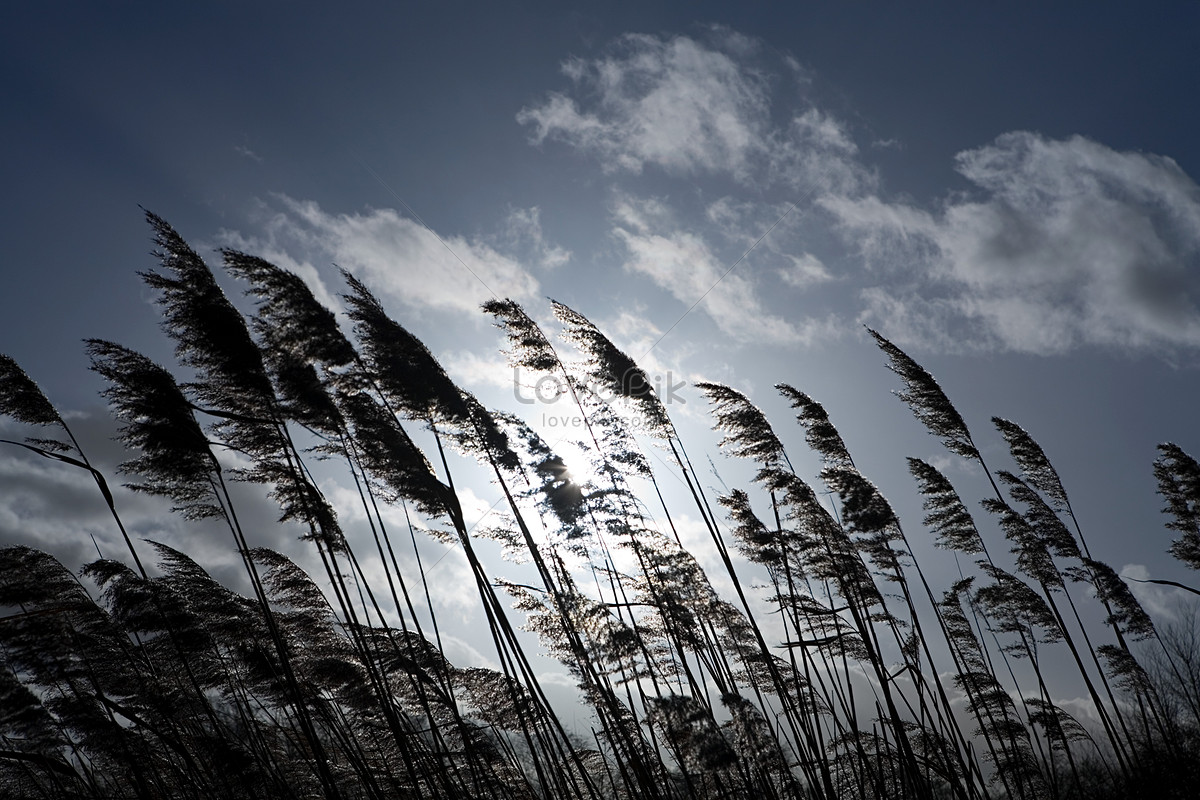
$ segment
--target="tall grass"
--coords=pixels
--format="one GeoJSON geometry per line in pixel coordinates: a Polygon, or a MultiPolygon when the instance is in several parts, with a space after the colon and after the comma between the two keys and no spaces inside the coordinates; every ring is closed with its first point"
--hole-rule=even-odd
{"type": "MultiPolygon", "coordinates": [[[[433,354],[357,278],[345,273],[349,335],[298,277],[250,254],[223,251],[224,270],[254,301],[249,315],[230,302],[210,268],[165,221],[151,214],[158,266],[143,273],[188,380],[120,344],[92,339],[86,345],[131,457],[120,468],[133,490],[167,498],[185,518],[220,522],[240,560],[249,596],[227,589],[179,549],[130,536],[106,478],[89,460],[62,416],[20,366],[0,355],[0,411],[39,434],[8,443],[90,474],[121,535],[125,554],[103,554],[76,575],[46,552],[6,547],[0,563],[0,789],[5,797],[732,798],[984,798],[1185,797],[1200,774],[1196,628],[1157,628],[1121,576],[1091,552],[1062,480],[1037,441],[1015,422],[992,419],[1012,466],[986,464],[972,432],[932,375],[879,333],[870,332],[903,384],[897,395],[954,456],[977,463],[988,489],[979,518],[946,476],[924,460],[908,461],[926,512],[921,526],[906,525],[854,460],[825,407],[798,388],[778,386],[822,467],[813,484],[796,472],[781,435],[751,399],[726,385],[702,383],[724,451],[755,466],[753,485],[710,498],[666,406],[644,371],[580,313],[555,302],[562,338],[583,357],[573,362],[520,306],[508,300],[484,304],[509,339],[509,361],[532,377],[558,380],[578,413],[592,477],[582,478],[519,416],[490,410],[452,382],[433,354]],[[418,539],[430,534],[461,547],[485,625],[490,669],[452,665],[418,539]],[[251,545],[231,483],[261,485],[312,549],[315,577],[278,552],[251,545]],[[542,684],[532,638],[574,678],[587,723],[570,731],[542,684]],[[472,529],[458,487],[483,478],[503,495],[498,525],[472,529]],[[934,586],[911,544],[919,536],[953,552],[961,574],[951,586],[934,586]],[[1049,668],[1070,664],[1096,719],[1073,718],[1052,690],[1049,668]],[[522,582],[493,577],[478,538],[498,539],[507,554],[530,565],[522,582]],[[336,509],[312,475],[316,460],[352,488],[358,507],[336,509]],[[676,523],[687,514],[701,522],[708,544],[690,553],[676,523]],[[659,482],[679,479],[688,502],[669,501],[659,482]],[[655,453],[643,452],[629,424],[633,415],[655,453]],[[348,536],[338,512],[366,520],[348,536]],[[701,562],[714,557],[721,573],[710,578],[701,562]]],[[[1200,465],[1178,446],[1166,443],[1154,468],[1175,540],[1169,551],[1190,567],[1200,567],[1200,465]]]]}

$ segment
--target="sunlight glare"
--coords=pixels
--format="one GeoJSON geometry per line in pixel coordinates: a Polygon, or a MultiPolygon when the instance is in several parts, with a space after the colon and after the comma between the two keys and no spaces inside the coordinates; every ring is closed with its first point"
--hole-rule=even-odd
{"type": "Polygon", "coordinates": [[[567,467],[569,479],[575,484],[580,485],[596,484],[599,476],[592,463],[590,451],[577,442],[563,442],[555,448],[557,452],[567,467]]]}

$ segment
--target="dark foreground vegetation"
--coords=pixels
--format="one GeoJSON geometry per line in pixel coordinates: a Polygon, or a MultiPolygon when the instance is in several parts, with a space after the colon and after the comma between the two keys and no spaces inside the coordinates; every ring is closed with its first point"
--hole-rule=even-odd
{"type": "MultiPolygon", "coordinates": [[[[90,473],[128,549],[103,555],[76,574],[45,552],[18,546],[0,551],[0,791],[5,798],[737,798],[1189,798],[1200,784],[1200,658],[1195,625],[1157,628],[1119,575],[1091,551],[1058,475],[1038,443],[1013,421],[992,419],[1012,463],[986,465],[971,431],[930,374],[882,336],[871,332],[903,386],[897,394],[951,453],[976,465],[988,492],[981,513],[929,462],[908,461],[926,510],[923,527],[909,531],[855,463],[821,404],[790,385],[778,385],[823,465],[817,489],[795,474],[783,445],[757,406],[728,386],[700,383],[728,453],[754,463],[755,486],[710,498],[647,375],[582,315],[555,304],[563,334],[585,358],[566,362],[537,324],[510,300],[484,305],[510,339],[509,359],[531,376],[553,375],[576,406],[596,476],[578,484],[551,447],[515,416],[490,411],[454,385],[429,351],[387,313],[366,285],[345,274],[350,339],[299,278],[249,254],[223,251],[224,269],[256,302],[248,320],[228,299],[207,266],[166,223],[150,214],[160,263],[142,276],[156,294],[187,381],[115,342],[86,343],[131,457],[121,468],[135,490],[169,498],[179,514],[224,526],[245,568],[247,597],[225,588],[182,551],[128,534],[107,484],[55,409],[18,364],[0,355],[0,412],[40,431],[16,445],[90,473]],[[460,546],[468,562],[497,669],[459,668],[448,662],[415,539],[431,534],[460,546]],[[278,552],[250,547],[229,488],[233,481],[261,484],[311,546],[322,569],[312,577],[278,552]],[[551,707],[518,626],[533,631],[576,680],[588,722],[569,732],[551,707]],[[498,525],[470,530],[451,473],[450,448],[473,457],[506,498],[498,525]],[[357,489],[366,523],[351,545],[309,470],[318,461],[357,489]],[[626,422],[632,414],[691,494],[685,508],[671,508],[626,422]],[[931,586],[908,545],[915,535],[955,551],[963,578],[950,586],[931,586]],[[683,514],[702,520],[722,568],[717,590],[674,529],[683,514]],[[1045,678],[1050,665],[1069,665],[1093,713],[1081,720],[1060,707],[1045,678]],[[530,578],[505,583],[489,573],[475,550],[479,535],[500,540],[530,578]]],[[[1200,464],[1168,443],[1154,466],[1179,560],[1200,569],[1200,464]]]]}

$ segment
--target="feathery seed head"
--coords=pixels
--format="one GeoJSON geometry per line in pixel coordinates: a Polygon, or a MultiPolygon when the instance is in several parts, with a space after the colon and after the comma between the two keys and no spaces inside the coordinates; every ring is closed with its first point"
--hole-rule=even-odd
{"type": "Polygon", "coordinates": [[[799,409],[797,420],[804,429],[807,445],[821,456],[826,466],[840,468],[853,467],[853,461],[844,442],[837,430],[832,424],[823,406],[812,398],[787,384],[781,383],[775,387],[783,396],[789,400],[793,409],[799,409]]]}
{"type": "Polygon", "coordinates": [[[206,436],[193,415],[192,406],[170,373],[141,354],[110,342],[93,339],[87,341],[93,369],[111,384],[102,394],[110,401],[117,418],[124,422],[119,438],[125,445],[139,451],[141,455],[121,465],[121,472],[141,475],[145,482],[130,485],[135,490],[166,496],[182,504],[178,507],[190,517],[216,516],[222,512],[213,503],[212,473],[216,466],[206,436]]]}
{"type": "Polygon", "coordinates": [[[562,365],[551,344],[538,325],[516,302],[509,299],[499,300],[493,299],[482,304],[482,309],[497,318],[496,325],[506,332],[511,348],[507,352],[511,365],[539,372],[548,372],[559,368],[562,365]]]}
{"type": "Polygon", "coordinates": [[[716,422],[714,429],[726,433],[719,446],[730,451],[735,457],[753,459],[769,469],[779,468],[786,459],[783,446],[771,427],[762,411],[751,403],[743,394],[725,385],[708,382],[696,382],[696,386],[706,395],[713,407],[712,412],[716,422]]]}
{"type": "Polygon", "coordinates": [[[965,422],[931,374],[899,348],[874,330],[867,328],[869,332],[890,360],[889,368],[902,379],[906,389],[895,393],[908,406],[930,432],[942,440],[947,449],[961,456],[978,461],[981,457],[972,440],[965,422]]]}
{"type": "Polygon", "coordinates": [[[1170,516],[1170,521],[1166,523],[1167,527],[1183,534],[1173,542],[1170,548],[1172,555],[1194,569],[1200,569],[1200,464],[1175,443],[1163,443],[1158,448],[1161,454],[1154,463],[1154,473],[1159,485],[1158,491],[1167,501],[1162,511],[1170,516]]]}
{"type": "Polygon", "coordinates": [[[0,413],[11,417],[22,423],[34,425],[62,425],[62,419],[56,410],[37,385],[11,357],[0,353],[0,413]]]}
{"type": "Polygon", "coordinates": [[[207,265],[169,224],[154,214],[146,212],[147,219],[155,230],[156,254],[160,261],[161,271],[145,271],[140,273],[147,285],[159,291],[158,303],[163,309],[165,331],[176,341],[176,351],[183,364],[195,368],[201,379],[196,388],[197,394],[204,402],[222,410],[249,416],[270,416],[274,395],[261,355],[250,334],[244,319],[224,294],[207,265]]]}
{"type": "Polygon", "coordinates": [[[299,276],[263,259],[225,248],[221,253],[228,273],[252,284],[246,293],[258,300],[255,326],[260,335],[269,330],[273,338],[295,352],[301,359],[331,367],[341,367],[353,363],[356,357],[353,347],[342,332],[333,313],[319,302],[305,283],[299,276]]]}
{"type": "Polygon", "coordinates": [[[936,468],[921,460],[911,457],[907,459],[910,472],[918,482],[919,491],[925,499],[922,505],[927,513],[923,521],[935,533],[937,546],[958,551],[969,555],[983,553],[985,548],[973,518],[951,483],[936,468]]]}
{"type": "Polygon", "coordinates": [[[663,438],[671,436],[673,429],[666,411],[643,370],[626,354],[620,350],[584,316],[560,303],[552,301],[555,314],[565,326],[564,336],[587,356],[590,376],[600,387],[632,402],[645,423],[646,432],[663,438]]]}

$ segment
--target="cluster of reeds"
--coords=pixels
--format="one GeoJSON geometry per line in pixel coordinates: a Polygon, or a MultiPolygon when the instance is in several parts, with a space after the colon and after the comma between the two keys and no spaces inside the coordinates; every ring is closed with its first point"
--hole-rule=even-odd
{"type": "MultiPolygon", "coordinates": [[[[187,382],[135,351],[100,339],[86,344],[132,457],[121,468],[134,490],[167,497],[186,518],[214,520],[228,529],[251,591],[246,597],[220,584],[183,552],[129,535],[104,475],[89,462],[64,419],[19,365],[0,356],[0,412],[52,434],[11,443],[92,475],[127,551],[98,558],[77,576],[46,553],[19,546],[0,555],[0,793],[7,797],[716,798],[1037,798],[1182,796],[1199,776],[1200,658],[1185,636],[1162,636],[1121,577],[1092,554],[1060,478],[1036,440],[1014,422],[993,418],[1015,468],[994,470],[934,378],[886,338],[871,332],[904,385],[897,394],[952,454],[977,464],[990,488],[983,526],[945,475],[917,458],[908,463],[927,512],[921,531],[905,530],[889,502],[861,472],[822,405],[796,388],[778,385],[822,465],[817,489],[794,470],[783,443],[756,405],[729,386],[701,382],[728,454],[754,462],[756,487],[709,498],[670,416],[645,373],[581,314],[555,303],[564,336],[584,357],[565,361],[549,336],[515,302],[495,300],[483,306],[508,336],[510,361],[531,376],[553,376],[577,410],[594,476],[580,481],[553,447],[516,416],[491,411],[452,382],[436,359],[357,278],[344,274],[351,338],[296,275],[241,252],[222,251],[227,275],[247,285],[254,313],[240,313],[203,260],[162,219],[150,214],[160,264],[142,276],[157,296],[187,382]],[[433,534],[463,549],[497,669],[458,668],[449,662],[416,537],[433,534]],[[316,580],[279,552],[250,546],[229,483],[260,483],[315,551],[316,580]],[[472,531],[459,498],[447,449],[471,456],[504,496],[500,524],[472,531]],[[567,730],[540,683],[522,628],[531,631],[576,680],[589,730],[567,730]],[[348,537],[310,469],[318,458],[357,490],[366,527],[348,537]],[[955,554],[961,577],[949,588],[930,586],[908,537],[931,537],[955,554]],[[701,520],[732,596],[722,596],[675,529],[683,514],[701,520]],[[1080,721],[1055,701],[1045,670],[1066,663],[1075,672],[1095,719],[1080,721]],[[528,582],[498,580],[476,550],[482,534],[530,565],[528,582]],[[687,507],[674,509],[657,482],[668,470],[686,486],[687,507]],[[665,468],[653,470],[624,413],[635,415],[665,468]]],[[[1200,464],[1170,443],[1154,466],[1181,561],[1200,569],[1200,464]]]]}

